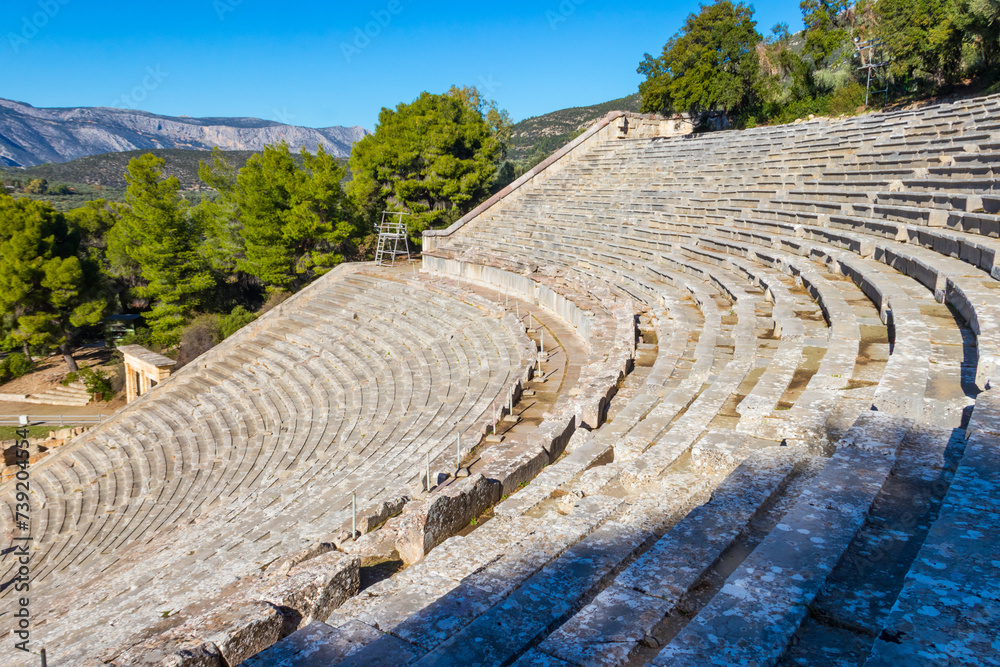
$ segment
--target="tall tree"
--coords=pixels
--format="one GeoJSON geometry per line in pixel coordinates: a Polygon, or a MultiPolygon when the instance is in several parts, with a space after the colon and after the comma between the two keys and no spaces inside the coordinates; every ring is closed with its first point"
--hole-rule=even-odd
{"type": "Polygon", "coordinates": [[[0,261],[4,267],[0,274],[0,311],[17,324],[11,335],[21,342],[27,355],[30,347],[56,347],[62,352],[70,371],[78,370],[72,352],[81,328],[96,325],[102,319],[107,306],[101,284],[99,268],[96,261],[81,247],[81,234],[64,216],[44,203],[15,199],[0,193],[0,261]]]}
{"type": "Polygon", "coordinates": [[[321,147],[315,155],[303,150],[300,168],[286,143],[266,147],[262,153],[252,156],[238,173],[222,164],[218,155],[212,165],[203,165],[200,174],[204,182],[219,191],[220,196],[204,214],[210,237],[211,256],[218,268],[231,268],[253,277],[269,289],[296,289],[344,261],[346,248],[358,230],[353,223],[354,213],[341,185],[347,170],[321,147]]]}
{"type": "Polygon", "coordinates": [[[759,59],[755,48],[763,39],[757,31],[751,6],[726,0],[718,0],[712,4],[703,6],[699,13],[689,15],[682,29],[667,42],[659,59],[647,54],[637,70],[647,78],[640,86],[643,111],[653,112],[685,111],[695,115],[719,110],[731,118],[744,117],[759,101],[759,59]]]}
{"type": "Polygon", "coordinates": [[[966,43],[971,49],[971,55],[977,62],[969,63],[971,70],[980,72],[993,79],[1000,77],[1000,0],[953,0],[951,7],[951,15],[956,27],[963,35],[966,43]]]}
{"type": "Polygon", "coordinates": [[[879,36],[885,41],[892,56],[890,70],[895,76],[905,79],[912,78],[938,86],[951,82],[962,72],[960,66],[963,34],[956,25],[955,16],[950,10],[950,0],[881,0],[873,7],[879,22],[878,28],[879,36]]]}
{"type": "Polygon", "coordinates": [[[814,68],[819,69],[827,65],[830,57],[848,41],[843,14],[851,4],[851,0],[802,0],[800,6],[805,26],[805,42],[804,53],[812,60],[814,68]]]}
{"type": "Polygon", "coordinates": [[[142,282],[138,275],[120,275],[113,271],[108,257],[108,235],[121,216],[121,205],[101,199],[86,202],[83,206],[70,210],[66,215],[69,222],[77,228],[81,235],[81,250],[89,258],[98,264],[109,292],[119,300],[119,306],[123,311],[129,308],[129,290],[142,282]]]}
{"type": "Polygon", "coordinates": [[[410,215],[407,220],[411,233],[417,234],[430,227],[450,224],[469,211],[487,196],[503,155],[503,120],[499,111],[491,122],[489,110],[484,117],[482,105],[465,89],[453,89],[448,94],[438,95],[424,92],[412,103],[401,103],[393,110],[383,108],[375,132],[355,144],[350,161],[353,178],[347,190],[368,220],[376,222],[382,210],[404,211],[410,215]]]}
{"type": "Polygon", "coordinates": [[[143,282],[136,289],[137,295],[150,299],[153,309],[145,315],[155,342],[166,347],[179,342],[180,330],[192,309],[198,305],[200,295],[215,284],[201,251],[202,231],[197,217],[190,215],[188,204],[179,194],[180,184],[175,177],[164,178],[162,172],[164,161],[150,153],[131,160],[126,175],[126,203],[120,219],[110,231],[108,242],[109,262],[120,276],[137,271],[143,282]]]}

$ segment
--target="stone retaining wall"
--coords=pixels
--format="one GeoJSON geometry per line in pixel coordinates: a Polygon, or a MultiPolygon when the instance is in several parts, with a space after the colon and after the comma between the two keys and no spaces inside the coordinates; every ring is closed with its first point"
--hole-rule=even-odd
{"type": "MultiPolygon", "coordinates": [[[[78,427],[51,431],[46,438],[28,438],[29,464],[33,465],[49,455],[50,450],[60,448],[76,437],[88,431],[90,427],[78,427]]],[[[0,483],[6,482],[13,478],[19,468],[16,464],[13,454],[14,447],[21,440],[0,441],[0,449],[3,453],[3,458],[0,462],[0,483]]]]}
{"type": "Polygon", "coordinates": [[[498,268],[465,262],[455,259],[430,256],[423,256],[423,269],[433,275],[455,278],[478,285],[498,290],[525,301],[537,304],[556,316],[573,329],[590,350],[593,313],[581,310],[570,300],[546,286],[540,284],[531,278],[498,268]]]}

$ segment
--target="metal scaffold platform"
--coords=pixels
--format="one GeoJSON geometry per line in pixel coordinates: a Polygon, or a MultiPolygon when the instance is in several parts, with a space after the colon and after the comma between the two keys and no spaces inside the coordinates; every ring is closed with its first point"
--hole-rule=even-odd
{"type": "Polygon", "coordinates": [[[383,266],[388,257],[389,265],[393,266],[396,258],[405,254],[407,261],[410,261],[410,251],[408,241],[408,230],[406,225],[403,221],[404,213],[388,212],[383,212],[379,230],[378,242],[375,260],[376,266],[383,266]]]}

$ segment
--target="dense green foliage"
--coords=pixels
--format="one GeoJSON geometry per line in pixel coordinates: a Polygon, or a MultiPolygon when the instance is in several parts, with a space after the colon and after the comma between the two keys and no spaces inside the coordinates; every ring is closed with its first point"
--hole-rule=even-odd
{"type": "Polygon", "coordinates": [[[846,43],[847,33],[842,15],[850,5],[849,0],[802,0],[801,7],[805,29],[804,55],[810,59],[815,68],[819,69],[846,43]]]}
{"type": "Polygon", "coordinates": [[[866,76],[856,44],[872,39],[882,39],[885,47],[873,57],[890,61],[887,81],[876,72],[875,88],[890,86],[892,97],[902,100],[947,91],[948,87],[978,77],[986,86],[1000,78],[1000,0],[801,0],[804,32],[791,36],[786,23],[775,26],[772,37],[764,39],[753,29],[753,8],[727,0],[717,0],[689,17],[683,28],[668,41],[658,59],[647,54],[638,69],[646,78],[640,86],[643,110],[663,113],[684,112],[703,122],[711,112],[723,112],[730,123],[741,127],[763,121],[785,122],[811,114],[851,114],[864,105],[866,76]]]}
{"type": "Polygon", "coordinates": [[[720,0],[713,4],[702,7],[700,13],[689,15],[683,28],[667,42],[660,57],[655,59],[647,53],[638,70],[648,78],[640,87],[643,111],[685,111],[693,114],[720,111],[732,116],[743,116],[758,100],[759,63],[755,48],[761,37],[756,30],[752,7],[729,0],[720,0]]]}
{"type": "Polygon", "coordinates": [[[347,244],[356,233],[353,210],[340,185],[347,171],[321,147],[316,155],[303,154],[300,168],[288,146],[284,144],[266,147],[262,154],[252,156],[237,174],[218,151],[214,153],[213,164],[202,167],[202,179],[218,191],[219,197],[203,204],[202,212],[214,230],[216,265],[224,267],[232,259],[235,269],[252,277],[268,288],[298,288],[342,262],[349,250],[347,244]]]}
{"type": "Polygon", "coordinates": [[[172,345],[179,341],[179,331],[190,311],[199,305],[199,296],[214,287],[215,280],[199,247],[205,232],[200,217],[191,215],[188,204],[179,194],[179,183],[176,178],[162,178],[163,159],[147,155],[132,160],[126,178],[128,184],[125,206],[119,219],[109,232],[108,253],[113,276],[139,275],[142,280],[135,290],[138,296],[148,299],[153,307],[145,316],[156,342],[162,345],[172,345]]]}
{"type": "Polygon", "coordinates": [[[102,319],[107,306],[100,279],[98,266],[81,248],[81,236],[78,229],[67,221],[66,216],[41,203],[15,199],[0,193],[0,261],[4,267],[0,274],[0,309],[8,326],[8,346],[21,345],[26,353],[32,348],[57,348],[63,352],[72,370],[76,368],[70,352],[73,344],[82,328],[95,325],[102,319]]]}
{"type": "Polygon", "coordinates": [[[228,338],[240,329],[256,320],[258,315],[249,311],[242,306],[237,306],[227,315],[220,317],[219,324],[219,332],[222,339],[228,338]]]}
{"type": "Polygon", "coordinates": [[[15,352],[5,357],[0,363],[0,383],[21,377],[27,374],[33,370],[34,364],[30,358],[21,352],[15,352]]]}
{"type": "Polygon", "coordinates": [[[111,378],[106,370],[99,368],[88,367],[81,370],[68,373],[63,380],[61,384],[64,386],[68,386],[73,383],[79,381],[83,383],[87,391],[91,394],[100,394],[103,401],[110,401],[114,393],[111,378]]]}
{"type": "MultiPolygon", "coordinates": [[[[119,344],[139,344],[176,357],[179,364],[187,363],[344,260],[366,259],[373,223],[384,209],[405,210],[415,233],[433,224],[447,224],[513,178],[513,165],[503,162],[512,127],[508,115],[471,88],[453,88],[444,95],[424,94],[412,103],[383,111],[378,134],[357,146],[349,196],[343,185],[349,181],[345,164],[325,152],[293,154],[288,144],[275,145],[240,161],[217,150],[199,167],[197,188],[166,172],[165,159],[149,153],[130,155],[123,174],[125,189],[121,202],[96,199],[65,213],[31,197],[64,193],[42,177],[14,179],[21,199],[0,194],[0,291],[0,325],[6,349],[22,348],[24,354],[62,349],[70,363],[72,343],[88,328],[98,325],[107,311],[141,313],[145,321],[119,344]]],[[[108,377],[86,371],[71,377],[90,380],[110,397],[108,377]]],[[[170,159],[190,171],[188,159],[171,154],[170,159]]],[[[124,157],[99,160],[104,166],[124,157]]]]}
{"type": "Polygon", "coordinates": [[[384,210],[406,211],[409,228],[416,236],[426,228],[450,224],[469,211],[489,194],[504,153],[505,119],[493,109],[485,108],[477,92],[469,93],[470,89],[453,89],[445,94],[422,93],[413,103],[401,103],[394,111],[383,107],[375,132],[355,144],[350,161],[352,176],[348,192],[366,220],[375,224],[384,210]]]}

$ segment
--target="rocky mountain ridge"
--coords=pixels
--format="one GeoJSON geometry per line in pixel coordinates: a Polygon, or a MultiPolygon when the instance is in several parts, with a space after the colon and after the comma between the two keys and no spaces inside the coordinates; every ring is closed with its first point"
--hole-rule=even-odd
{"type": "Polygon", "coordinates": [[[303,147],[314,153],[320,145],[336,157],[348,157],[353,144],[369,133],[362,127],[305,128],[256,118],[196,118],[163,116],[141,111],[100,107],[68,108],[37,108],[27,104],[0,98],[0,166],[28,167],[46,163],[59,163],[102,153],[150,149],[183,149],[206,150],[218,147],[224,150],[259,151],[267,145],[285,141],[295,150],[303,147]]]}

